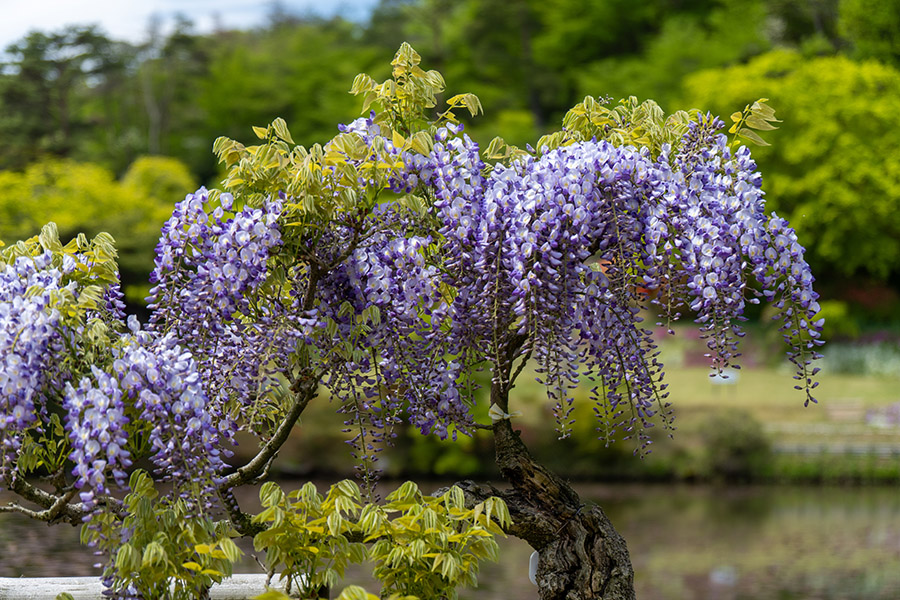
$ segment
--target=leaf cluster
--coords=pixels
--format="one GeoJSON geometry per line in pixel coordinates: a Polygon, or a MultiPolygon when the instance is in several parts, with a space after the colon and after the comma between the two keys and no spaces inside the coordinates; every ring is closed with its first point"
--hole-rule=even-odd
{"type": "MultiPolygon", "coordinates": [[[[567,140],[580,141],[595,139],[607,141],[616,146],[629,145],[648,148],[653,156],[658,155],[663,145],[677,146],[681,138],[691,122],[695,121],[700,112],[695,109],[690,111],[679,110],[667,116],[655,101],[650,99],[640,102],[633,96],[620,100],[617,105],[613,106],[589,96],[569,110],[563,120],[563,134],[567,140]]],[[[551,135],[546,141],[547,146],[553,147],[556,139],[551,135]]],[[[543,139],[537,143],[539,148],[543,146],[543,139]]]]}
{"type": "Polygon", "coordinates": [[[348,539],[355,528],[355,519],[360,513],[362,498],[358,487],[353,481],[344,481],[332,486],[324,497],[318,493],[314,484],[308,482],[300,489],[286,494],[275,482],[266,482],[259,491],[263,509],[253,520],[266,526],[265,530],[254,537],[254,546],[257,551],[265,550],[270,576],[278,571],[288,590],[297,589],[301,598],[316,598],[320,589],[333,587],[344,574],[349,563],[361,563],[366,557],[365,545],[348,539]]]}
{"type": "MultiPolygon", "coordinates": [[[[459,585],[476,586],[480,560],[497,560],[497,545],[494,538],[512,523],[506,504],[498,498],[490,498],[468,509],[462,490],[455,486],[440,496],[424,496],[413,482],[407,482],[387,497],[384,504],[364,503],[357,483],[346,480],[332,486],[324,498],[311,482],[286,495],[276,483],[266,483],[259,492],[264,509],[253,520],[266,525],[266,530],[254,536],[254,547],[265,552],[270,575],[278,571],[288,590],[297,589],[301,598],[315,598],[320,589],[336,585],[350,563],[374,562],[373,574],[382,584],[382,597],[403,598],[455,599],[459,585]]],[[[371,595],[352,585],[340,595],[346,600],[368,600],[371,595]]],[[[277,600],[291,597],[270,589],[256,600],[277,600]]]]}
{"type": "Polygon", "coordinates": [[[372,109],[376,113],[375,123],[407,136],[438,126],[443,122],[458,123],[455,111],[464,108],[474,117],[483,110],[479,99],[474,94],[468,93],[456,95],[447,100],[448,108],[435,117],[429,112],[436,107],[439,96],[445,91],[445,83],[442,74],[435,70],[424,71],[420,66],[421,57],[408,43],[403,42],[392,61],[392,77],[380,83],[364,73],[357,76],[351,87],[351,94],[363,96],[363,114],[372,109]]]}
{"type": "Polygon", "coordinates": [[[368,540],[375,541],[368,554],[375,563],[374,575],[383,585],[382,594],[394,593],[404,596],[455,599],[459,585],[476,586],[480,560],[496,560],[498,550],[494,535],[503,535],[503,529],[512,523],[506,504],[498,498],[491,498],[471,508],[467,508],[462,490],[455,486],[440,496],[424,496],[413,482],[407,482],[388,496],[386,505],[369,505],[364,508],[359,523],[368,540]]]}
{"type": "Polygon", "coordinates": [[[733,113],[730,117],[733,123],[728,132],[734,135],[732,142],[732,147],[737,146],[740,138],[761,146],[771,145],[753,130],[766,131],[777,129],[772,123],[782,122],[775,118],[775,110],[766,104],[768,98],[761,98],[746,106],[742,111],[733,113]]]}
{"type": "Polygon", "coordinates": [[[227,523],[216,523],[207,515],[199,514],[180,498],[172,502],[161,501],[151,478],[145,471],[136,470],[129,480],[130,492],[124,500],[125,517],[121,522],[111,513],[101,512],[82,528],[82,542],[115,556],[103,575],[113,581],[112,590],[119,591],[133,590],[142,597],[163,600],[191,600],[205,596],[212,584],[232,575],[232,566],[242,554],[232,539],[236,534],[227,523]]]}
{"type": "MultiPolygon", "coordinates": [[[[561,130],[542,136],[537,143],[536,148],[539,155],[563,146],[590,140],[605,140],[616,146],[628,145],[648,148],[652,156],[657,156],[665,144],[676,148],[691,124],[699,117],[699,111],[695,109],[688,111],[680,110],[667,116],[652,98],[641,102],[634,96],[621,100],[614,106],[609,106],[609,100],[587,96],[566,113],[561,130]]],[[[513,160],[529,153],[507,144],[499,136],[489,144],[484,154],[487,160],[513,160]]]]}

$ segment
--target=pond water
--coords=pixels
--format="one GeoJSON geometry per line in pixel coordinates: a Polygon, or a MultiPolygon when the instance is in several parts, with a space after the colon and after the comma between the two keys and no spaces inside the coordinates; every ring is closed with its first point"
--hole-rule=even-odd
{"type": "MultiPolygon", "coordinates": [[[[823,600],[883,600],[900,598],[900,490],[893,488],[739,487],[616,485],[581,486],[581,496],[598,501],[627,540],[636,573],[637,597],[641,600],[776,600],[810,599],[823,600]]],[[[0,576],[71,576],[96,574],[93,556],[78,544],[78,530],[66,525],[49,527],[15,514],[0,514],[0,576]]],[[[537,599],[537,591],[526,579],[530,548],[518,539],[502,539],[502,561],[482,567],[478,590],[461,590],[461,600],[537,599]]],[[[245,573],[261,570],[250,557],[237,570],[245,573]]],[[[347,582],[366,584],[365,576],[355,571],[347,582]]],[[[12,499],[0,494],[0,503],[12,499]]]]}

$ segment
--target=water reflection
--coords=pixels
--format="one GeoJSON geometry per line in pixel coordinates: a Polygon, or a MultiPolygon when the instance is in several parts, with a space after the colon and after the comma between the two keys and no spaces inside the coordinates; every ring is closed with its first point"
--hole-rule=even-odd
{"type": "MultiPolygon", "coordinates": [[[[728,488],[632,485],[628,486],[584,486],[580,492],[598,501],[627,540],[636,572],[637,597],[642,600],[787,600],[804,598],[858,600],[883,600],[900,598],[900,495],[893,488],[788,488],[778,487],[728,488]]],[[[66,525],[50,527],[13,514],[0,514],[0,576],[71,576],[96,574],[93,555],[78,545],[78,530],[66,525]]],[[[512,538],[501,541],[503,561],[483,567],[479,590],[463,590],[459,597],[464,600],[537,599],[536,589],[527,581],[527,564],[531,549],[521,541],[512,538]]],[[[348,583],[372,584],[360,569],[348,576],[348,583]]],[[[238,569],[243,572],[259,572],[259,566],[249,556],[238,569]]],[[[10,499],[0,495],[0,503],[10,499]]],[[[426,490],[439,486],[423,485],[426,490]]]]}

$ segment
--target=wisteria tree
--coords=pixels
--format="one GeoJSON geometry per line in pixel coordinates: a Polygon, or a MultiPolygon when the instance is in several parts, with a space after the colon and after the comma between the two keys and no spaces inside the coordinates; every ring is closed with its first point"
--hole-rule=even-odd
{"type": "MultiPolygon", "coordinates": [[[[232,490],[262,480],[306,407],[321,395],[343,412],[365,489],[377,478],[376,453],[404,418],[423,433],[447,438],[489,429],[507,489],[463,482],[469,506],[495,496],[504,499],[513,521],[506,529],[539,551],[538,581],[541,599],[634,598],[631,566],[626,546],[599,507],[583,502],[566,482],[534,460],[515,429],[515,383],[522,373],[536,371],[552,403],[562,437],[568,432],[575,386],[588,386],[600,437],[633,439],[638,453],[646,451],[654,423],[670,427],[672,416],[654,340],[641,319],[651,313],[667,324],[689,314],[706,338],[714,370],[734,364],[746,303],[774,302],[802,394],[810,402],[821,321],[803,249],[785,220],[766,214],[761,179],[748,149],[722,135],[722,121],[699,112],[664,115],[655,103],[627,100],[616,106],[589,98],[568,112],[561,130],[522,150],[496,140],[484,151],[463,132],[454,111],[480,112],[480,102],[469,93],[450,97],[443,113],[435,109],[445,84],[439,73],[420,69],[418,54],[404,44],[392,62],[393,76],[381,84],[362,74],[352,83],[366,116],[343,126],[325,146],[297,146],[282,119],[255,130],[261,142],[253,147],[220,137],[213,148],[228,170],[221,190],[198,190],[179,202],[159,237],[148,324],[123,314],[111,241],[107,236],[61,244],[48,226],[40,237],[5,248],[0,275],[0,474],[7,487],[40,508],[3,507],[47,521],[81,522],[114,547],[128,544],[135,531],[115,490],[125,488],[134,462],[150,459],[156,480],[173,484],[168,500],[193,519],[214,522],[221,509],[236,532],[252,536],[265,528],[238,506],[232,490]],[[227,465],[237,432],[256,434],[260,450],[246,465],[227,465]],[[474,418],[474,402],[490,402],[489,423],[474,418]],[[25,477],[39,469],[49,475],[49,486],[38,486],[25,477]],[[479,391],[479,372],[490,373],[490,389],[479,391]]],[[[762,101],[733,116],[732,132],[748,138],[775,118],[762,101]]]]}

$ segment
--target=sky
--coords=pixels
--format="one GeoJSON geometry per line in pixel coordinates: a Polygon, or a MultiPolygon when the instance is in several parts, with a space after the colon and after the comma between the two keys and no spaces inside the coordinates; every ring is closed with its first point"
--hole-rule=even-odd
{"type": "MultiPolygon", "coordinates": [[[[34,30],[51,32],[73,24],[81,25],[96,24],[112,39],[140,43],[145,37],[150,19],[155,16],[161,20],[163,32],[172,26],[175,15],[180,13],[192,20],[198,33],[208,33],[218,26],[230,29],[250,28],[264,23],[274,3],[270,1],[234,0],[0,0],[0,51],[34,30]]],[[[291,14],[313,13],[325,17],[339,14],[353,20],[364,20],[378,0],[282,0],[278,3],[291,14]]]]}

